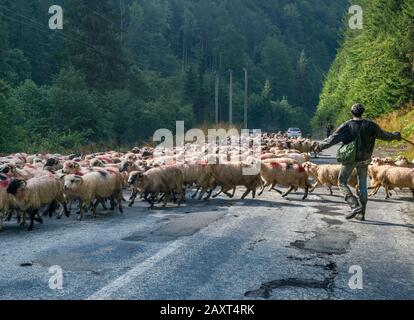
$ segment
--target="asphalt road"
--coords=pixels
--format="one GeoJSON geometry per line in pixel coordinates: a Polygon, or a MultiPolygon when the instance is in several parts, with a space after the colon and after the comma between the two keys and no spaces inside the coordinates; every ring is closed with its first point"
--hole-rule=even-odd
{"type": "MultiPolygon", "coordinates": [[[[390,200],[385,201],[383,192],[370,200],[366,222],[346,221],[343,217],[348,210],[336,189],[334,196],[329,196],[326,188],[316,190],[306,201],[301,201],[301,191],[284,199],[275,192],[266,192],[258,199],[238,200],[243,190],[239,190],[235,199],[220,197],[207,202],[190,200],[182,207],[170,206],[149,211],[146,203],[138,202],[123,214],[116,212],[100,212],[95,220],[88,215],[83,222],[77,222],[75,215],[61,220],[47,218],[42,226],[36,223],[34,231],[28,232],[12,221],[5,224],[5,230],[0,233],[0,299],[414,299],[414,249],[413,200],[410,193],[400,192],[390,200]],[[362,289],[353,289],[348,284],[353,274],[350,269],[362,274],[362,289]],[[59,270],[62,270],[62,289],[54,289],[59,282],[59,270]],[[50,270],[51,265],[59,268],[50,270]]],[[[334,150],[328,150],[319,162],[332,162],[334,150]]]]}

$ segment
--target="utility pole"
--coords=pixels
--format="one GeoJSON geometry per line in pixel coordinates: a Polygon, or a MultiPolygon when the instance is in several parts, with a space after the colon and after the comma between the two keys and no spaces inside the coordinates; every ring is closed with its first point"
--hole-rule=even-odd
{"type": "Polygon", "coordinates": [[[120,8],[120,39],[121,45],[122,47],[123,37],[122,33],[123,31],[123,0],[120,0],[119,4],[120,8]]]}
{"type": "Polygon", "coordinates": [[[219,102],[218,98],[219,90],[219,74],[216,70],[215,88],[215,121],[217,125],[219,121],[219,102]]]}
{"type": "Polygon", "coordinates": [[[244,129],[247,129],[247,117],[248,99],[248,72],[246,68],[242,68],[244,69],[245,77],[245,85],[244,102],[244,129]]]}
{"type": "Polygon", "coordinates": [[[229,124],[232,125],[233,101],[233,72],[231,69],[229,70],[230,76],[229,94],[229,124]]]}

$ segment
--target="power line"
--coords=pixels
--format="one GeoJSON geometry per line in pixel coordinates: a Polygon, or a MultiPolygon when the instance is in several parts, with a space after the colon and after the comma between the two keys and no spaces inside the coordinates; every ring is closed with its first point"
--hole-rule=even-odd
{"type": "Polygon", "coordinates": [[[115,26],[114,22],[110,20],[103,15],[103,13],[101,13],[93,9],[92,9],[80,1],[78,0],[73,0],[80,4],[84,7],[88,9],[94,13],[98,16],[115,26]]]}
{"type": "MultiPolygon", "coordinates": [[[[129,60],[124,60],[107,52],[102,51],[98,49],[97,49],[90,44],[88,43],[63,33],[62,32],[58,30],[54,30],[53,32],[58,35],[62,37],[63,37],[64,40],[70,40],[75,41],[84,45],[98,53],[111,57],[119,61],[119,62],[127,64],[128,62],[133,63],[135,63],[135,61],[128,59],[129,60]]],[[[8,15],[4,13],[0,12],[4,17],[16,22],[21,23],[22,23],[39,31],[44,33],[51,34],[47,31],[43,29],[43,25],[39,22],[35,21],[28,17],[21,14],[16,13],[12,10],[8,8],[1,5],[0,4],[0,8],[3,8],[14,14],[23,18],[34,24],[32,25],[28,24],[28,22],[23,21],[14,19],[8,15]],[[42,26],[42,29],[38,29],[37,25],[38,25],[42,26]],[[36,25],[36,27],[33,26],[36,25]]]]}

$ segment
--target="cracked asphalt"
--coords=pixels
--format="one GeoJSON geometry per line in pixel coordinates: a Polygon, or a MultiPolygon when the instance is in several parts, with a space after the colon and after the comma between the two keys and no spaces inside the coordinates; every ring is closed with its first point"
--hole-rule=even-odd
{"type": "MultiPolygon", "coordinates": [[[[95,220],[88,216],[81,222],[77,222],[74,214],[61,220],[46,218],[43,225],[35,224],[35,231],[29,232],[12,221],[5,224],[5,230],[0,233],[0,299],[414,299],[414,204],[410,193],[401,191],[385,202],[383,192],[370,199],[366,222],[346,221],[343,215],[348,211],[337,189],[330,197],[326,188],[319,188],[302,202],[301,191],[284,199],[275,192],[266,192],[258,199],[239,200],[243,190],[239,189],[234,199],[222,197],[205,202],[189,200],[182,207],[170,206],[149,211],[146,203],[138,202],[122,214],[115,212],[100,212],[95,220]],[[49,273],[50,266],[59,266],[63,273],[63,288],[55,290],[49,287],[49,282],[54,273],[49,273]],[[361,266],[363,289],[350,289],[351,266],[361,266]]],[[[315,162],[333,162],[335,151],[333,147],[315,162]]]]}

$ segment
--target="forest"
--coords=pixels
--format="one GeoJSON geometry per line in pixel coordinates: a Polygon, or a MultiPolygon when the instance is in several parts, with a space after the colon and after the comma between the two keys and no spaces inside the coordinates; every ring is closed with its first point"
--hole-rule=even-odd
{"type": "MultiPolygon", "coordinates": [[[[0,139],[0,152],[60,152],[71,150],[126,147],[147,141],[158,128],[174,128],[176,120],[184,120],[187,128],[209,125],[215,123],[215,80],[219,78],[219,122],[228,123],[229,91],[229,70],[233,70],[233,124],[240,125],[243,121],[244,67],[248,72],[248,127],[271,131],[285,130],[289,126],[299,126],[304,132],[311,133],[310,119],[314,116],[324,81],[325,85],[316,119],[336,116],[334,109],[364,94],[356,95],[349,87],[368,84],[363,93],[378,85],[369,81],[372,76],[344,85],[337,81],[345,81],[351,67],[347,65],[349,49],[341,49],[326,80],[327,73],[336,56],[349,4],[346,0],[103,0],[96,1],[75,0],[1,0],[0,7],[0,118],[2,132],[0,139]],[[63,9],[63,29],[50,30],[48,23],[50,18],[49,7],[57,4],[63,9]]],[[[395,29],[406,27],[407,21],[402,20],[387,27],[390,37],[383,36],[371,57],[387,59],[396,54],[395,43],[405,43],[404,52],[412,51],[412,44],[406,42],[412,34],[401,31],[400,37],[394,39],[395,29]],[[393,52],[384,53],[381,43],[393,52]]],[[[384,32],[375,30],[357,34],[345,33],[343,46],[356,47],[368,39],[384,32]]],[[[378,70],[385,77],[392,73],[391,81],[401,73],[394,73],[397,69],[405,75],[399,80],[408,84],[410,77],[401,61],[390,67],[389,73],[378,70]]],[[[412,19],[412,1],[386,1],[405,6],[399,10],[405,14],[405,19],[412,19]]],[[[394,90],[387,97],[390,106],[407,100],[409,91],[396,99],[400,91],[394,90]]],[[[377,99],[371,95],[361,100],[376,106],[388,88],[379,87],[382,91],[377,99]]],[[[371,16],[367,22],[381,28],[381,21],[371,16]]],[[[388,19],[386,10],[380,19],[388,19]]]]}
{"type": "MultiPolygon", "coordinates": [[[[353,103],[360,102],[364,104],[367,110],[366,116],[375,119],[379,117],[385,120],[391,113],[400,112],[409,114],[412,109],[414,92],[414,0],[362,0],[358,2],[363,9],[363,28],[359,30],[344,28],[341,42],[341,46],[325,80],[318,108],[312,123],[315,129],[330,120],[337,125],[349,117],[349,108],[353,103]]],[[[396,130],[404,129],[403,133],[408,137],[414,133],[413,123],[407,123],[401,126],[392,128],[396,130]]],[[[409,115],[406,119],[412,119],[409,115]]]]}

